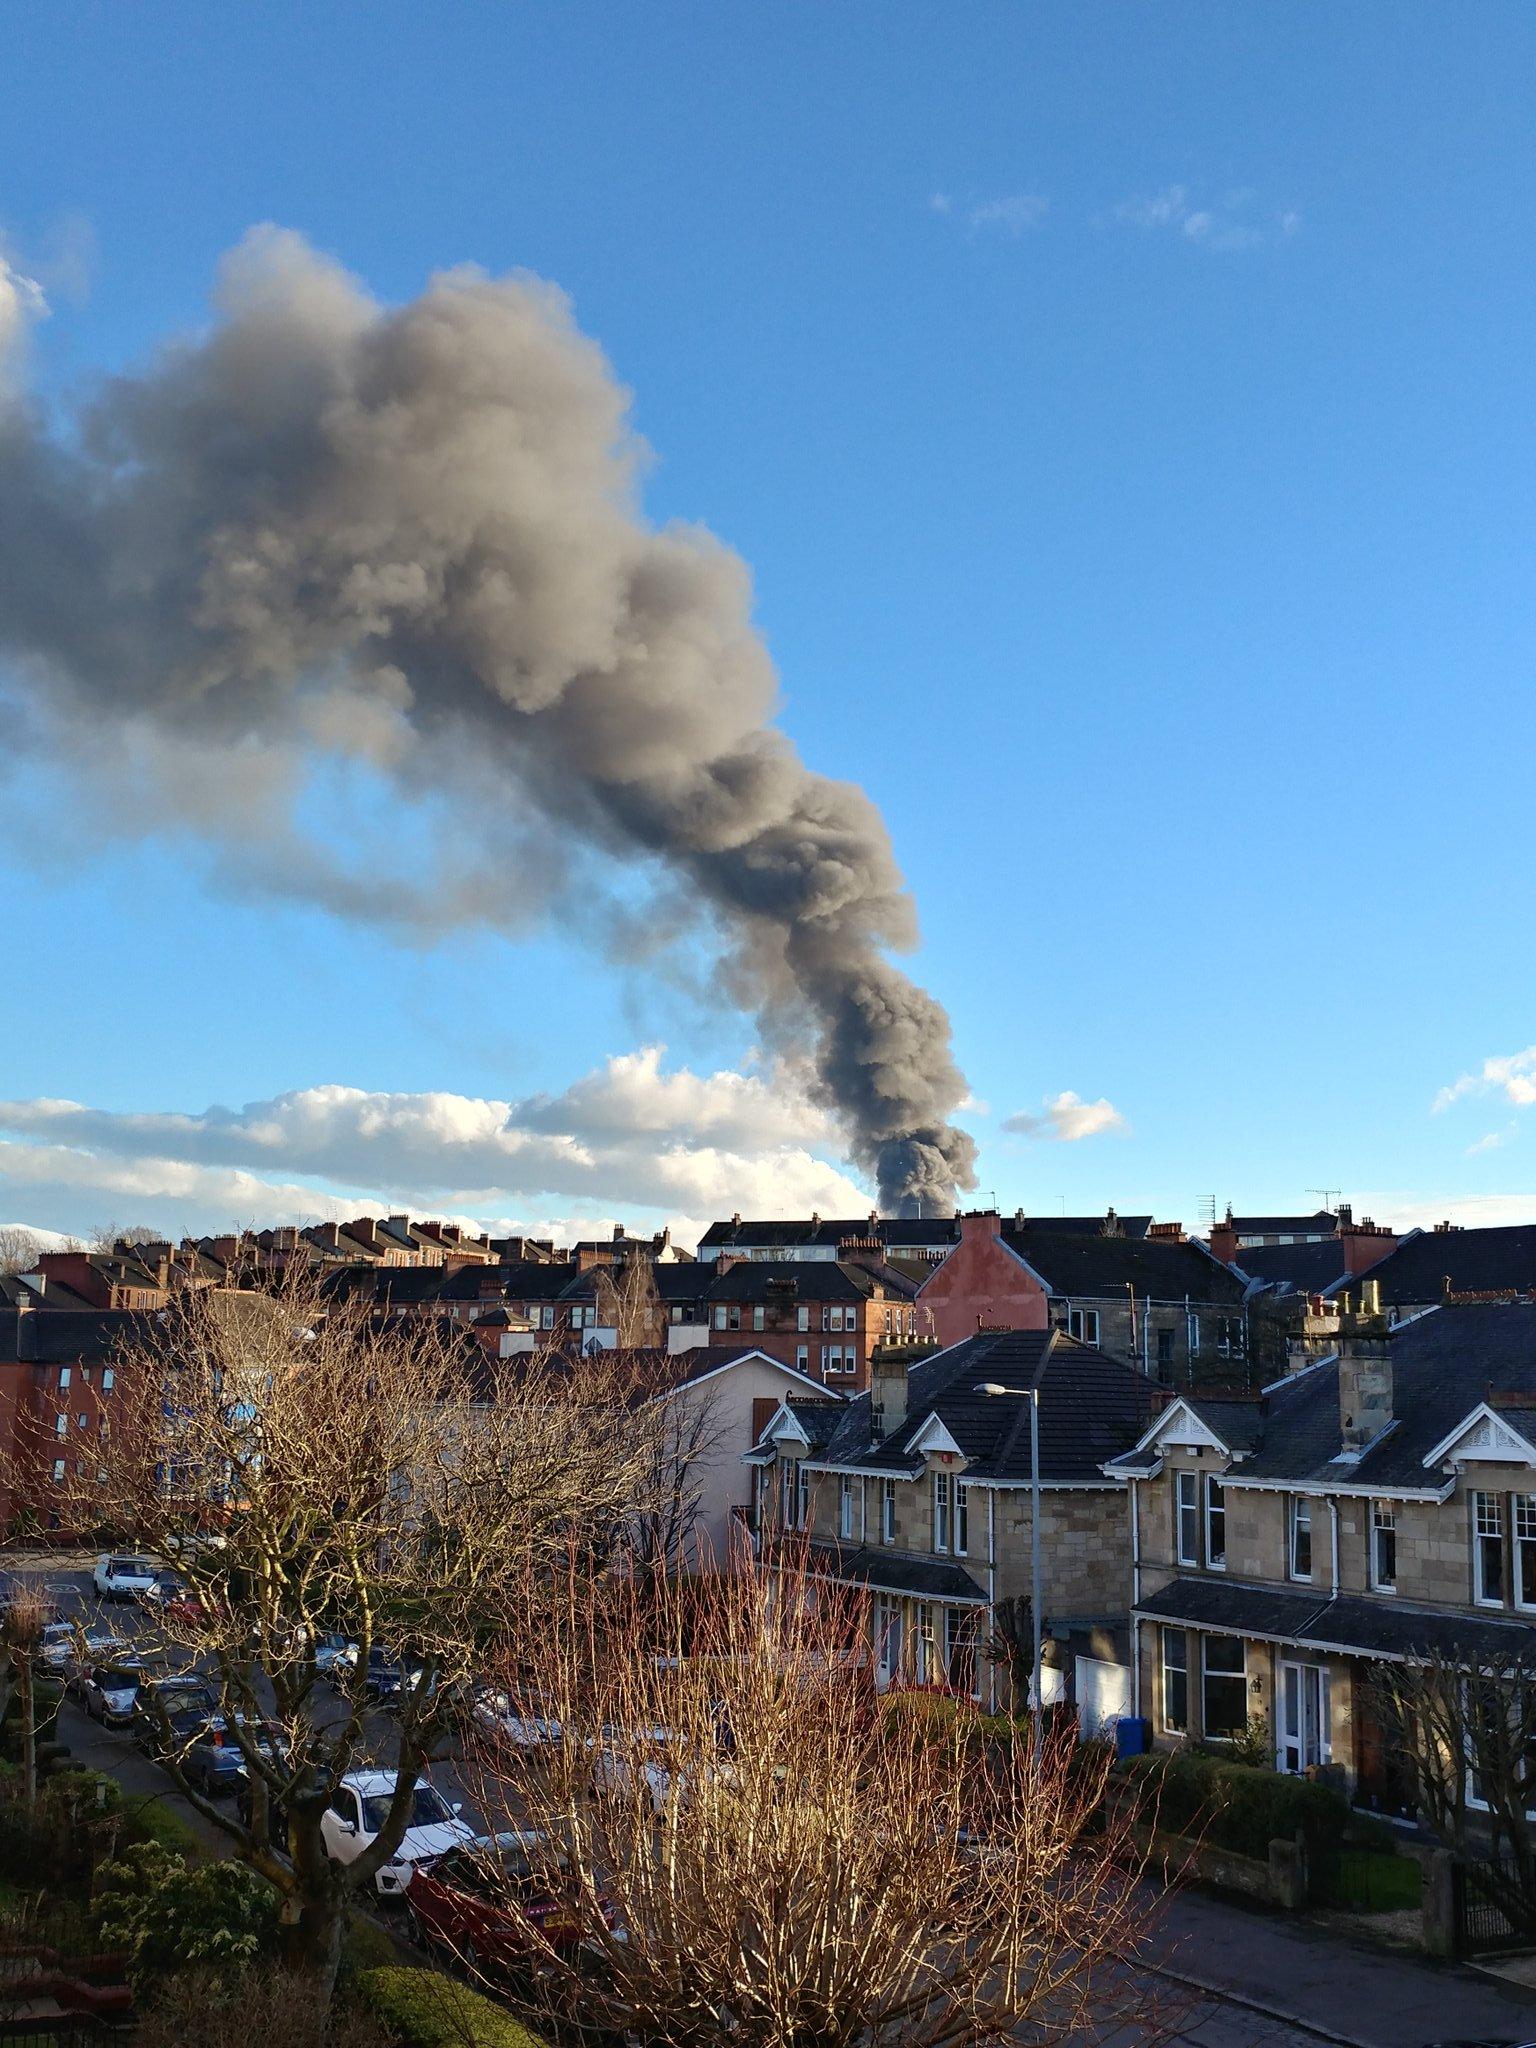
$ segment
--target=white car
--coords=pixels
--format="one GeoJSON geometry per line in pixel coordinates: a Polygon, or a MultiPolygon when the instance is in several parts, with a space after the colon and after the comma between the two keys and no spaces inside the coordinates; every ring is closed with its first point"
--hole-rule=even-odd
{"type": "Polygon", "coordinates": [[[91,1669],[81,1685],[81,1701],[88,1715],[106,1725],[127,1725],[134,1717],[140,1683],[144,1676],[143,1667],[135,1661],[125,1660],[114,1664],[101,1664],[91,1669]]]}
{"type": "MultiPolygon", "coordinates": [[[[337,1863],[351,1863],[370,1847],[386,1824],[397,1783],[393,1772],[376,1770],[349,1772],[334,1791],[322,1820],[322,1838],[328,1855],[337,1863]]],[[[377,1870],[374,1881],[378,1894],[395,1899],[404,1894],[416,1864],[436,1857],[475,1839],[474,1831],[460,1816],[460,1807],[450,1806],[430,1784],[422,1781],[415,1789],[409,1825],[391,1860],[377,1870]]]]}
{"type": "Polygon", "coordinates": [[[506,1691],[495,1687],[483,1687],[476,1690],[472,1699],[471,1712],[474,1722],[487,1732],[519,1747],[531,1747],[560,1741],[562,1732],[561,1722],[531,1711],[506,1691]]]}
{"type": "Polygon", "coordinates": [[[67,1621],[54,1621],[44,1625],[40,1634],[34,1660],[41,1669],[51,1674],[64,1674],[69,1667],[76,1637],[75,1623],[67,1621]]]}
{"type": "Polygon", "coordinates": [[[103,1599],[126,1600],[140,1600],[151,1594],[160,1579],[160,1569],[150,1560],[131,1554],[103,1554],[96,1562],[93,1577],[96,1593],[103,1599]]]}

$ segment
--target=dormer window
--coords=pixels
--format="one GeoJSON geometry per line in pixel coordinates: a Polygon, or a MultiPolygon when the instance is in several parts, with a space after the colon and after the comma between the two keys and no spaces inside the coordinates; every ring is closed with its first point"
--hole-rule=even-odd
{"type": "Polygon", "coordinates": [[[1477,1604],[1483,1606],[1502,1606],[1504,1602],[1504,1526],[1502,1497],[1496,1494],[1475,1491],[1472,1496],[1473,1536],[1474,1597],[1477,1604]]]}

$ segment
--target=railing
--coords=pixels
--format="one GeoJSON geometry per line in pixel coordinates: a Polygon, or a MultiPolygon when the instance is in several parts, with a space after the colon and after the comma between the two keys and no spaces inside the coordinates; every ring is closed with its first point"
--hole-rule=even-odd
{"type": "Polygon", "coordinates": [[[1515,1864],[1504,1855],[1459,1862],[1455,1874],[1457,1941],[1459,1952],[1467,1956],[1536,1947],[1536,1904],[1520,1881],[1515,1864]]]}

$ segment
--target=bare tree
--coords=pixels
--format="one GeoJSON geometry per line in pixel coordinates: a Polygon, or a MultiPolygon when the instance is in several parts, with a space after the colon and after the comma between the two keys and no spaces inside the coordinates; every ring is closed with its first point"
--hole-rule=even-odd
{"type": "Polygon", "coordinates": [[[38,1255],[45,1247],[43,1240],[24,1226],[17,1225],[0,1226],[0,1277],[9,1277],[32,1271],[38,1255]]]}
{"type": "Polygon", "coordinates": [[[421,1776],[478,1674],[481,1647],[513,1625],[548,1564],[604,1560],[624,1535],[655,1466],[653,1410],[615,1396],[612,1365],[601,1359],[491,1361],[463,1325],[379,1315],[366,1303],[327,1302],[302,1272],[271,1296],[210,1290],[181,1292],[119,1352],[112,1433],[68,1477],[65,1509],[74,1527],[103,1526],[186,1581],[186,1597],[159,1608],[149,1647],[205,1671],[243,1757],[249,1795],[234,1812],[190,1784],[153,1685],[142,1696],[160,1722],[170,1767],[188,1798],[279,1891],[288,1963],[334,1978],[345,1900],[392,1858],[407,1828],[421,1776]],[[344,1868],[328,1860],[320,1826],[332,1786],[349,1769],[377,1760],[391,1773],[388,1813],[377,1839],[344,1868]],[[391,1755],[369,1758],[367,1680],[373,1651],[398,1659],[403,1676],[391,1755]],[[356,1661],[322,1687],[318,1652],[332,1631],[356,1645],[356,1661]]]}
{"type": "Polygon", "coordinates": [[[1516,1653],[1491,1658],[1471,1653],[1427,1653],[1404,1662],[1372,1667],[1365,1697],[1381,1721],[1388,1743],[1408,1765],[1421,1818],[1443,1844],[1463,1857],[1480,1856],[1489,1841],[1499,1856],[1520,1925],[1536,1924],[1536,1655],[1516,1653]]]}
{"type": "Polygon", "coordinates": [[[35,1678],[34,1661],[46,1617],[45,1604],[35,1588],[25,1586],[13,1593],[0,1614],[0,1650],[6,1669],[4,1706],[0,1706],[0,1718],[8,1710],[12,1689],[15,1695],[20,1722],[20,1748],[23,1801],[29,1813],[35,1810],[37,1799],[37,1760],[35,1678]]]}
{"type": "Polygon", "coordinates": [[[122,1226],[109,1221],[95,1227],[90,1236],[89,1249],[97,1253],[110,1253],[120,1244],[131,1246],[166,1242],[166,1233],[156,1227],[145,1224],[122,1226]]]}
{"type": "MultiPolygon", "coordinates": [[[[728,1577],[670,1583],[668,1599],[638,1613],[631,1587],[608,1587],[597,1605],[576,1600],[534,1650],[554,1739],[534,1748],[488,1743],[482,1757],[483,1799],[506,1823],[542,1837],[559,1927],[579,1931],[580,1949],[552,1944],[523,1922],[536,1965],[513,1978],[507,1994],[536,2026],[577,2023],[599,2037],[662,2041],[681,2048],[959,2048],[1023,2036],[1045,2044],[1081,2038],[1080,2027],[1135,2018],[1134,1962],[1148,1933],[1149,1896],[1123,1828],[1098,1816],[1103,1769],[1062,1742],[988,1741],[979,1720],[943,1727],[879,1703],[873,1686],[863,1599],[820,1587],[799,1572],[750,1567],[728,1577]]],[[[487,1851],[485,1881],[495,1888],[500,1864],[487,1851]]],[[[517,1891],[507,1885],[501,1899],[515,1919],[517,1891]]]]}
{"type": "Polygon", "coordinates": [[[631,1249],[616,1270],[600,1269],[596,1277],[595,1291],[599,1322],[615,1327],[617,1348],[628,1351],[665,1350],[665,1316],[655,1278],[653,1259],[631,1249]]]}

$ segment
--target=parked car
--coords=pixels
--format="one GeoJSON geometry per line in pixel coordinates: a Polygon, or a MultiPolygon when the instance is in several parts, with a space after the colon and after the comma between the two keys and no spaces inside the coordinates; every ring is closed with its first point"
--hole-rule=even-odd
{"type": "Polygon", "coordinates": [[[104,1554],[97,1559],[93,1575],[95,1590],[102,1599],[139,1601],[150,1593],[160,1574],[151,1560],[131,1554],[104,1554]]]}
{"type": "MultiPolygon", "coordinates": [[[[322,1838],[333,1861],[351,1863],[369,1847],[386,1824],[395,1790],[394,1773],[377,1770],[349,1772],[335,1789],[322,1821],[322,1838]]],[[[472,1828],[460,1818],[461,1806],[448,1804],[430,1783],[423,1782],[415,1788],[409,1825],[392,1859],[377,1870],[374,1882],[379,1895],[396,1898],[404,1894],[415,1865],[475,1839],[472,1828]]]]}
{"type": "Polygon", "coordinates": [[[145,1668],[141,1660],[129,1658],[94,1666],[87,1675],[81,1690],[82,1702],[89,1716],[107,1725],[125,1725],[131,1721],[135,1711],[138,1690],[145,1677],[145,1668]]]}
{"type": "Polygon", "coordinates": [[[504,1689],[482,1685],[473,1692],[470,1703],[470,1718],[477,1728],[520,1747],[529,1747],[560,1740],[562,1730],[560,1722],[544,1713],[538,1704],[516,1698],[504,1689]]]}
{"type": "Polygon", "coordinates": [[[476,1838],[461,1848],[415,1867],[405,1894],[412,1936],[424,1946],[446,1949],[471,1969],[479,1967],[492,1972],[514,1970],[537,1954],[540,1938],[556,1949],[570,1950],[581,1942],[580,1922],[560,1895],[563,1855],[540,1830],[524,1830],[476,1838]]]}
{"type": "Polygon", "coordinates": [[[98,1622],[82,1628],[70,1625],[62,1656],[61,1669],[68,1689],[80,1692],[94,1667],[133,1655],[131,1644],[110,1624],[98,1622]]]}
{"type": "Polygon", "coordinates": [[[216,1714],[209,1716],[185,1749],[182,1768],[189,1783],[213,1797],[237,1792],[247,1772],[246,1753],[239,1736],[244,1733],[262,1756],[276,1760],[286,1758],[288,1748],[279,1730],[266,1722],[252,1723],[239,1716],[231,1718],[216,1714]]]}
{"type": "Polygon", "coordinates": [[[147,1753],[157,1755],[182,1754],[197,1729],[219,1710],[215,1692],[194,1674],[169,1674],[140,1683],[133,1711],[133,1730],[136,1741],[147,1753]]]}
{"type": "Polygon", "coordinates": [[[358,1645],[340,1632],[325,1632],[316,1637],[314,1645],[314,1662],[317,1673],[324,1678],[343,1677],[355,1668],[358,1654],[358,1645]]]}
{"type": "Polygon", "coordinates": [[[43,1671],[51,1675],[64,1676],[67,1672],[75,1637],[75,1625],[66,1621],[53,1621],[45,1624],[41,1632],[33,1661],[43,1671]]]}
{"type": "Polygon", "coordinates": [[[419,1684],[422,1669],[421,1664],[399,1658],[387,1650],[375,1648],[370,1651],[363,1681],[363,1694],[365,1699],[379,1705],[395,1704],[403,1693],[419,1684]]]}

